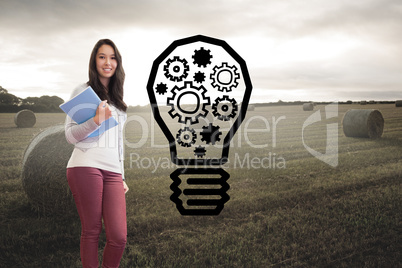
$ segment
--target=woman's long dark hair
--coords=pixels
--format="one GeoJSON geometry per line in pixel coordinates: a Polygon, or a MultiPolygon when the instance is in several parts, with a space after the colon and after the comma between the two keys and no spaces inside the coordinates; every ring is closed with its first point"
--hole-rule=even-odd
{"type": "Polygon", "coordinates": [[[124,87],[125,73],[122,64],[122,59],[121,55],[116,46],[111,40],[107,39],[100,39],[95,45],[92,51],[89,64],[89,80],[87,84],[92,87],[97,94],[101,100],[106,100],[115,106],[119,109],[123,111],[127,111],[127,106],[123,99],[124,92],[123,85],[124,87]],[[107,45],[111,46],[114,50],[117,63],[117,67],[114,74],[110,80],[108,89],[101,83],[98,72],[96,66],[96,59],[97,53],[99,49],[103,45],[107,45]]]}

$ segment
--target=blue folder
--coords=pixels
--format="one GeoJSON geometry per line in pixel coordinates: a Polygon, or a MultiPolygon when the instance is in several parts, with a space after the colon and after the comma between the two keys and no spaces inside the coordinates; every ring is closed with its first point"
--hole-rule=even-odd
{"type": "MultiPolygon", "coordinates": [[[[79,124],[83,123],[92,118],[96,115],[96,111],[101,101],[100,99],[94,91],[89,85],[84,91],[75,96],[70,100],[64,103],[59,106],[63,111],[77,123],[79,124]]],[[[110,117],[110,118],[104,121],[98,129],[91,133],[88,137],[95,137],[99,135],[118,124],[114,117],[110,117]]]]}

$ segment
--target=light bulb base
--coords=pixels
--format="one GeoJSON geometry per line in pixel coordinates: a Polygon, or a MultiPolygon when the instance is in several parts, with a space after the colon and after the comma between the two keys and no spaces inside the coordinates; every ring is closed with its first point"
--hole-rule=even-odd
{"type": "Polygon", "coordinates": [[[177,208],[181,215],[218,215],[224,207],[224,205],[230,198],[226,192],[230,187],[227,181],[231,175],[221,168],[181,168],[175,170],[170,176],[173,181],[170,188],[173,192],[170,198],[176,205],[177,208]]]}

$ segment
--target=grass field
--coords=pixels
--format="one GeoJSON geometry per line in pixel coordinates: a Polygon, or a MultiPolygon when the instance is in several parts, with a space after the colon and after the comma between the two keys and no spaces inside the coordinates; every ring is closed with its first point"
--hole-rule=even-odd
{"type": "MultiPolygon", "coordinates": [[[[127,195],[128,242],[120,267],[402,267],[401,248],[402,235],[401,224],[402,134],[402,109],[390,104],[370,105],[339,105],[338,117],[325,121],[324,106],[316,106],[315,111],[303,112],[300,106],[261,107],[249,112],[241,128],[233,139],[233,146],[230,150],[230,161],[224,168],[230,175],[230,199],[219,216],[181,216],[169,198],[171,194],[169,174],[175,169],[168,161],[169,153],[165,138],[148,113],[139,113],[126,125],[126,176],[130,190],[127,195]],[[346,111],[353,108],[379,109],[386,120],[382,139],[347,138],[343,135],[341,120],[346,111]],[[319,160],[307,151],[304,145],[325,154],[327,123],[338,123],[338,165],[333,167],[319,160]],[[307,127],[301,132],[306,118],[320,109],[323,120],[307,127]]],[[[12,114],[0,114],[0,267],[80,267],[79,246],[80,224],[76,214],[67,211],[64,216],[56,215],[45,216],[32,209],[23,189],[20,177],[22,155],[31,139],[45,127],[64,122],[64,114],[38,114],[35,128],[21,129],[15,127],[12,114]]],[[[100,253],[105,242],[105,234],[101,234],[100,253]]]]}

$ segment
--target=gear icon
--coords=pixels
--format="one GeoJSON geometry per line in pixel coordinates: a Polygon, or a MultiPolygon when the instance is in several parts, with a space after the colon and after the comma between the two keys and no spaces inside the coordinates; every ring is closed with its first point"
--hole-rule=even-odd
{"type": "Polygon", "coordinates": [[[155,87],[157,93],[160,95],[165,95],[163,94],[167,93],[167,89],[168,89],[166,84],[162,83],[158,84],[157,83],[156,89],[155,87]]]}
{"type": "Polygon", "coordinates": [[[224,121],[228,121],[231,119],[229,118],[234,118],[238,109],[237,103],[235,99],[233,98],[229,98],[229,96],[225,95],[221,98],[217,98],[212,106],[213,111],[213,115],[219,119],[220,120],[224,121]]]}
{"type": "Polygon", "coordinates": [[[200,145],[201,146],[196,147],[196,149],[194,151],[194,155],[198,157],[199,158],[201,158],[205,156],[206,155],[206,151],[205,147],[204,147],[200,145]]]}
{"type": "Polygon", "coordinates": [[[191,57],[194,59],[193,64],[197,64],[199,68],[200,67],[202,66],[205,67],[209,64],[211,64],[211,61],[210,61],[213,56],[210,54],[210,50],[206,50],[202,47],[201,46],[200,50],[196,50],[194,51],[194,55],[191,57]]]}
{"type": "Polygon", "coordinates": [[[176,136],[177,142],[179,144],[184,147],[189,147],[196,142],[197,134],[196,136],[195,130],[188,127],[185,127],[181,129],[180,128],[176,136]]]}
{"type": "Polygon", "coordinates": [[[186,59],[181,59],[177,56],[174,56],[173,59],[168,59],[165,64],[163,68],[165,77],[175,82],[180,82],[185,78],[187,77],[189,69],[189,67],[186,59]]]}
{"type": "Polygon", "coordinates": [[[213,146],[216,142],[220,141],[220,135],[223,133],[219,131],[220,129],[220,127],[219,126],[215,126],[211,123],[210,122],[208,126],[203,126],[202,129],[203,129],[200,134],[202,135],[201,141],[205,141],[208,145],[209,144],[211,143],[213,146]]]}
{"type": "Polygon", "coordinates": [[[204,73],[199,71],[200,72],[195,73],[193,77],[195,82],[200,83],[204,82],[206,77],[204,73]]]}
{"type": "Polygon", "coordinates": [[[168,112],[172,118],[178,117],[178,122],[186,124],[188,121],[191,125],[199,122],[198,117],[204,117],[208,114],[208,110],[206,110],[206,106],[210,104],[210,98],[205,95],[207,91],[203,86],[197,87],[193,86],[191,81],[185,81],[184,86],[180,88],[176,86],[170,91],[173,93],[172,97],[167,99],[167,105],[171,106],[171,110],[168,112]]]}
{"type": "Polygon", "coordinates": [[[211,85],[214,87],[217,87],[218,91],[222,91],[231,92],[233,88],[237,88],[238,84],[237,80],[240,78],[240,74],[237,71],[237,67],[234,65],[230,67],[227,62],[223,62],[221,66],[215,66],[213,69],[214,72],[209,76],[212,81],[211,85]]]}

